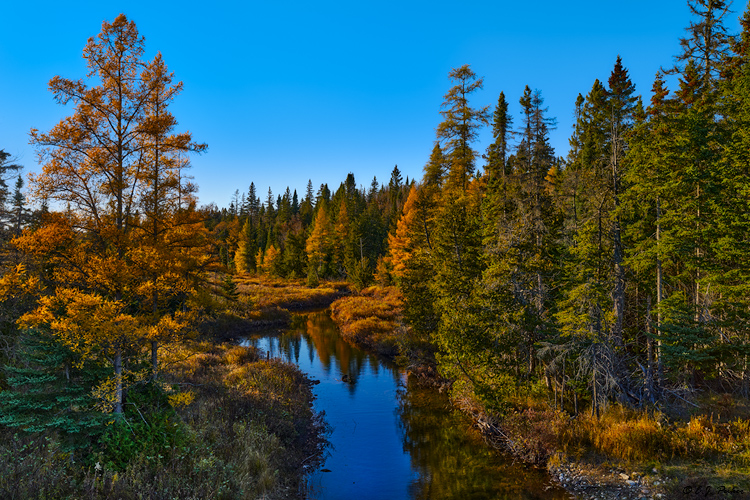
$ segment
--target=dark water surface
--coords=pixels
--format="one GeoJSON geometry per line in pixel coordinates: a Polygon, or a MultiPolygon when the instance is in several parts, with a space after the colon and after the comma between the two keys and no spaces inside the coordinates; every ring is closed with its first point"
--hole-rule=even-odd
{"type": "Polygon", "coordinates": [[[282,334],[257,335],[247,339],[244,345],[253,345],[269,353],[298,365],[309,377],[321,381],[314,388],[316,410],[325,412],[326,420],[333,429],[329,437],[332,447],[323,467],[308,477],[308,498],[321,500],[476,499],[563,499],[571,498],[564,490],[552,484],[543,471],[513,463],[510,459],[487,448],[467,417],[451,409],[446,396],[432,389],[421,388],[392,363],[353,347],[340,338],[337,328],[325,311],[295,315],[291,328],[282,334]]]}

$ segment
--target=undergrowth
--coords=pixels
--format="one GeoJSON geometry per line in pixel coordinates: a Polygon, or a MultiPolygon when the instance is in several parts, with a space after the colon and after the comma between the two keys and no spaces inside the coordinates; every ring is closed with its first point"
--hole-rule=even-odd
{"type": "Polygon", "coordinates": [[[165,346],[160,361],[168,370],[159,384],[151,384],[130,392],[125,412],[120,419],[113,419],[101,436],[94,452],[86,456],[62,452],[53,434],[28,434],[0,430],[0,499],[102,499],[106,498],[139,499],[212,499],[289,498],[301,495],[299,481],[303,465],[315,465],[320,455],[322,420],[310,410],[311,395],[307,380],[293,366],[280,361],[259,359],[254,348],[196,343],[165,346]]]}

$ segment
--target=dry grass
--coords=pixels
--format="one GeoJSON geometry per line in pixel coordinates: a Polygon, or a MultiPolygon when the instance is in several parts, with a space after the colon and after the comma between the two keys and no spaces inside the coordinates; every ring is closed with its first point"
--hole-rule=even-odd
{"type": "Polygon", "coordinates": [[[303,464],[314,465],[320,454],[322,420],[310,410],[312,396],[308,382],[294,366],[282,362],[259,359],[255,348],[194,342],[167,346],[162,351],[163,378],[169,393],[193,395],[175,407],[185,430],[186,441],[159,458],[138,455],[121,470],[109,469],[107,457],[99,455],[75,463],[57,449],[51,436],[24,437],[8,434],[0,436],[0,498],[37,499],[161,499],[170,498],[193,499],[215,499],[294,498],[300,495],[299,482],[303,464]],[[93,467],[99,461],[105,468],[93,467]]]}
{"type": "Polygon", "coordinates": [[[511,434],[522,440],[532,435],[540,436],[545,435],[545,449],[535,455],[540,457],[549,456],[556,452],[561,452],[579,459],[598,457],[607,461],[624,462],[646,462],[715,461],[719,463],[732,463],[743,467],[750,466],[750,419],[737,419],[730,422],[718,423],[706,415],[695,415],[685,422],[670,422],[663,414],[612,406],[597,419],[587,414],[581,414],[572,419],[562,412],[550,409],[528,408],[517,410],[502,418],[502,426],[511,434]]]}
{"type": "Polygon", "coordinates": [[[705,414],[695,415],[684,421],[671,421],[662,414],[612,406],[597,419],[585,413],[572,418],[567,414],[539,404],[523,405],[501,417],[490,418],[479,409],[468,404],[469,412],[475,414],[475,419],[493,441],[527,462],[542,464],[549,460],[553,468],[570,459],[580,467],[599,471],[602,475],[611,475],[612,470],[638,471],[641,476],[647,476],[672,486],[675,491],[694,478],[705,478],[714,489],[724,486],[750,490],[750,420],[746,417],[720,422],[705,414]]]}
{"type": "Polygon", "coordinates": [[[403,325],[401,316],[402,308],[402,298],[398,290],[394,287],[385,287],[373,286],[362,290],[358,295],[339,299],[331,305],[331,316],[339,327],[344,338],[354,343],[392,357],[397,355],[404,340],[406,331],[403,325]]]}
{"type": "Polygon", "coordinates": [[[343,282],[325,282],[316,288],[309,288],[303,280],[296,280],[276,278],[265,276],[241,275],[234,278],[240,294],[248,298],[258,309],[263,310],[278,308],[290,310],[296,310],[320,308],[326,307],[348,289],[348,285],[343,282]]]}

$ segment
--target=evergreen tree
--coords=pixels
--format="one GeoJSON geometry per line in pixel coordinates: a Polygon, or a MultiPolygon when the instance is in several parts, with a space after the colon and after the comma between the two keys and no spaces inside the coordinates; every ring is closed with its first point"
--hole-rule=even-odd
{"type": "MultiPolygon", "coordinates": [[[[498,357],[497,366],[530,376],[536,372],[535,343],[549,338],[554,326],[553,291],[557,285],[554,281],[558,247],[559,217],[553,203],[553,190],[547,173],[556,166],[556,160],[548,139],[549,125],[554,122],[546,117],[540,93],[531,91],[527,85],[520,100],[524,120],[515,156],[509,160],[510,167],[504,190],[492,190],[485,203],[489,216],[484,219],[484,257],[485,267],[476,300],[482,313],[472,312],[489,332],[489,337],[496,346],[491,355],[498,357]]],[[[474,343],[475,349],[480,349],[483,344],[480,336],[474,343]]]]}
{"type": "Polygon", "coordinates": [[[400,188],[402,184],[403,179],[397,165],[395,165],[391,173],[391,177],[389,183],[389,188],[392,193],[396,193],[400,188]]]}
{"type": "Polygon", "coordinates": [[[340,276],[344,276],[346,271],[346,265],[353,257],[351,249],[350,239],[350,219],[348,215],[347,202],[346,198],[342,198],[340,202],[332,237],[332,264],[334,272],[340,276]]]}
{"type": "Polygon", "coordinates": [[[441,189],[447,169],[447,163],[438,141],[436,141],[429,159],[424,168],[424,185],[433,186],[441,189]]]}
{"type": "Polygon", "coordinates": [[[469,95],[483,87],[483,79],[477,77],[467,64],[451,71],[448,77],[457,83],[444,97],[442,116],[444,120],[437,128],[437,136],[439,140],[445,141],[444,152],[451,162],[447,180],[449,187],[463,192],[467,191],[469,179],[474,175],[476,154],[470,144],[477,139],[480,128],[488,123],[488,107],[474,109],[468,104],[469,95]]]}
{"type": "MultiPolygon", "coordinates": [[[[10,223],[12,218],[7,209],[7,203],[9,200],[9,188],[7,181],[15,174],[21,170],[21,166],[13,162],[10,154],[1,149],[0,150],[0,229],[6,229],[6,223],[10,223]]],[[[12,222],[9,227],[13,227],[12,222]]]]}
{"type": "Polygon", "coordinates": [[[238,241],[238,247],[235,256],[235,262],[237,273],[255,273],[257,266],[256,258],[257,248],[255,229],[252,223],[252,219],[248,218],[242,228],[238,241]]]}
{"type": "Polygon", "coordinates": [[[303,226],[299,218],[294,218],[286,240],[283,258],[284,269],[287,276],[291,278],[301,278],[307,276],[307,257],[305,252],[306,240],[303,226]]]}
{"type": "MultiPolygon", "coordinates": [[[[706,91],[713,93],[719,78],[723,61],[729,54],[731,45],[734,41],[734,37],[728,34],[724,21],[726,15],[730,13],[729,7],[732,3],[724,0],[688,0],[688,5],[691,13],[697,18],[697,22],[692,20],[686,29],[688,36],[680,39],[682,53],[677,56],[677,60],[686,64],[692,62],[695,66],[706,91]]],[[[683,72],[686,66],[677,66],[669,72],[683,72]]]]}
{"type": "Polygon", "coordinates": [[[613,246],[612,261],[614,268],[614,286],[612,292],[615,321],[613,333],[618,344],[622,344],[623,327],[625,311],[625,286],[624,253],[621,232],[620,199],[622,192],[622,184],[621,180],[623,160],[627,150],[627,144],[625,139],[633,123],[633,114],[636,102],[635,87],[630,80],[627,71],[622,65],[621,59],[618,55],[613,71],[608,81],[607,103],[609,108],[608,135],[609,166],[611,173],[612,205],[612,234],[613,246]]]}
{"type": "MultiPolygon", "coordinates": [[[[431,242],[434,276],[431,285],[436,301],[436,311],[439,316],[438,330],[433,338],[439,350],[438,358],[442,372],[451,377],[470,378],[472,369],[466,366],[475,363],[473,356],[477,349],[476,335],[479,331],[472,310],[473,285],[482,273],[481,246],[481,196],[480,183],[473,178],[476,154],[472,147],[481,126],[487,123],[487,108],[474,109],[469,106],[468,95],[482,87],[482,79],[478,79],[467,65],[450,72],[449,77],[458,82],[445,96],[442,113],[444,120],[437,128],[437,137],[446,141],[445,151],[450,163],[447,178],[440,195],[435,216],[436,224],[431,242]]],[[[430,317],[430,311],[422,311],[421,318],[430,317]]]]}
{"type": "Polygon", "coordinates": [[[252,183],[251,181],[246,198],[246,212],[253,222],[253,224],[257,224],[259,220],[260,201],[257,195],[256,188],[253,181],[252,183]]]}
{"type": "Polygon", "coordinates": [[[510,149],[509,141],[512,131],[512,117],[508,111],[508,104],[505,99],[505,95],[501,91],[493,116],[492,128],[494,141],[488,148],[486,156],[487,163],[486,170],[491,180],[499,178],[505,178],[506,174],[506,164],[510,149]]]}
{"type": "Polygon", "coordinates": [[[652,338],[657,340],[655,349],[647,350],[645,385],[648,396],[653,402],[659,395],[664,367],[660,333],[663,325],[662,304],[664,297],[664,267],[669,265],[668,241],[665,234],[662,213],[672,202],[667,186],[667,176],[679,153],[674,147],[672,136],[672,124],[673,116],[668,98],[669,93],[661,74],[657,74],[652,89],[652,98],[648,109],[640,116],[629,136],[629,149],[626,159],[628,167],[625,171],[624,180],[627,187],[623,195],[624,206],[631,215],[631,223],[626,227],[625,236],[630,250],[626,262],[647,291],[647,297],[653,297],[654,310],[652,319],[650,310],[645,311],[647,327],[647,345],[652,347],[652,338]]]}
{"type": "Polygon", "coordinates": [[[34,330],[26,330],[21,337],[20,346],[22,362],[15,366],[9,365],[5,367],[6,380],[11,389],[0,392],[0,424],[27,433],[55,432],[62,449],[66,451],[77,451],[89,448],[104,430],[107,419],[96,407],[96,400],[91,396],[92,392],[106,377],[106,368],[88,360],[56,341],[53,337],[34,330]]]}
{"type": "Polygon", "coordinates": [[[311,180],[309,178],[306,189],[305,200],[306,200],[312,204],[314,204],[315,198],[314,199],[313,185],[311,180]]]}
{"type": "Polygon", "coordinates": [[[12,199],[12,219],[13,232],[15,236],[20,236],[22,230],[29,218],[29,211],[26,207],[26,202],[24,193],[22,191],[24,185],[23,178],[19,175],[16,180],[15,187],[12,199]]]}
{"type": "Polygon", "coordinates": [[[367,194],[367,202],[372,204],[379,190],[379,184],[376,176],[374,176],[372,181],[371,182],[370,188],[367,194]]]}

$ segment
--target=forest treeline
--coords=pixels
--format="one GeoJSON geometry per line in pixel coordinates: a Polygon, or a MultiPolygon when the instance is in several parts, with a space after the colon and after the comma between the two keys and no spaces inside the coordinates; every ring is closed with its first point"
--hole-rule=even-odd
{"type": "Polygon", "coordinates": [[[502,92],[494,108],[474,106],[469,100],[484,83],[467,65],[450,72],[453,85],[445,95],[436,140],[420,181],[403,182],[396,166],[387,185],[373,180],[369,188],[358,188],[352,173],[334,192],[324,183],[314,195],[311,181],[302,200],[289,192],[261,201],[253,183],[245,194],[237,190],[229,209],[211,211],[211,232],[218,243],[222,264],[238,272],[262,272],[284,277],[306,277],[312,286],[324,278],[346,278],[362,287],[374,282],[397,285],[405,297],[405,316],[413,336],[433,344],[442,372],[490,408],[501,409],[508,394],[541,382],[573,407],[585,400],[595,414],[610,401],[639,407],[691,396],[691,390],[705,386],[750,395],[749,280],[750,185],[748,181],[749,15],[741,17],[742,33],[730,36],[724,24],[729,11],[724,1],[690,1],[694,16],[674,65],[656,73],[649,102],[642,102],[619,56],[607,79],[594,81],[588,93],[578,95],[574,108],[576,118],[567,157],[557,157],[548,139],[554,125],[540,91],[525,87],[519,96],[520,120],[509,114],[509,98],[502,92]],[[482,127],[491,127],[494,140],[484,152],[475,151],[474,144],[482,127]]]}
{"type": "MultiPolygon", "coordinates": [[[[587,407],[595,414],[611,402],[640,407],[690,399],[698,387],[750,397],[750,166],[750,12],[741,16],[742,33],[731,36],[724,25],[729,8],[723,0],[689,0],[694,16],[674,65],[656,73],[649,103],[641,100],[619,56],[608,76],[572,103],[576,118],[567,157],[558,157],[548,141],[554,125],[540,91],[526,86],[512,99],[501,92],[493,108],[474,105],[471,98],[484,82],[467,65],[451,70],[434,144],[421,179],[404,179],[396,166],[386,184],[375,179],[362,188],[351,173],[338,187],[308,183],[306,193],[260,194],[254,183],[237,190],[228,208],[199,207],[188,171],[190,156],[207,150],[188,133],[178,131],[169,107],[182,88],[159,55],[144,61],[144,40],[123,14],[88,41],[83,53],[90,73],[82,81],[55,76],[49,83],[56,102],[72,106],[72,113],[47,132],[32,130],[31,134],[43,171],[30,177],[26,198],[18,164],[0,150],[1,263],[0,292],[0,428],[31,432],[53,432],[66,449],[91,449],[94,442],[120,450],[130,447],[125,426],[104,426],[120,417],[145,420],[133,400],[163,401],[160,365],[222,301],[238,302],[231,274],[259,273],[305,280],[311,287],[330,279],[347,279],[360,289],[376,283],[397,286],[404,299],[404,319],[414,343],[429,344],[442,374],[453,381],[454,396],[469,396],[491,410],[503,410],[512,394],[543,390],[572,411],[587,407]],[[474,148],[481,128],[491,127],[493,142],[481,153],[474,148]],[[514,118],[508,109],[516,98],[522,113],[514,118]]],[[[163,405],[155,414],[175,422],[163,405]]]]}

